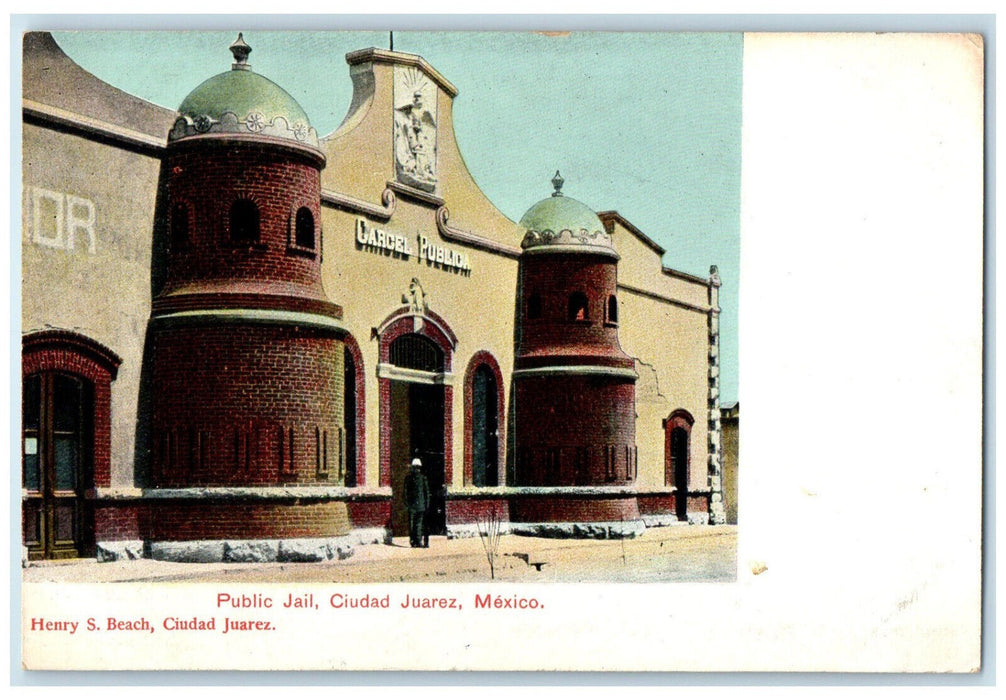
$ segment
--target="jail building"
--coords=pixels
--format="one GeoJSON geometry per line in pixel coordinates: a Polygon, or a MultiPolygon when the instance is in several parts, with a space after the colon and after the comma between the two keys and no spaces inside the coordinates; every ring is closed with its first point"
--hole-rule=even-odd
{"type": "Polygon", "coordinates": [[[501,214],[469,175],[455,139],[451,104],[459,89],[420,56],[369,47],[345,56],[354,94],[344,121],[332,134],[318,134],[296,99],[253,68],[252,48],[240,35],[216,66],[205,66],[176,111],[151,104],[108,85],[67,58],[48,32],[25,34],[23,59],[22,336],[22,524],[26,558],[149,557],[187,561],[309,561],[344,556],[349,547],[407,533],[403,481],[412,458],[420,457],[434,497],[427,523],[435,535],[474,536],[481,521],[497,516],[508,532],[546,536],[633,537],[649,527],[725,521],[719,393],[719,278],[715,267],[701,276],[665,267],[675,257],[614,210],[595,211],[574,198],[560,171],[541,174],[541,197],[517,223],[501,214]]]}

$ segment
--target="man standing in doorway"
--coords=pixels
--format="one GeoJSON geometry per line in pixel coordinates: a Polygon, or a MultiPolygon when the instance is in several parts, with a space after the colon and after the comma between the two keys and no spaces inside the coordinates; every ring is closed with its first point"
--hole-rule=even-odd
{"type": "Polygon", "coordinates": [[[428,546],[428,540],[424,540],[425,515],[429,506],[430,496],[428,482],[422,471],[422,464],[420,458],[413,458],[411,468],[405,479],[405,494],[409,517],[410,547],[428,546]]]}

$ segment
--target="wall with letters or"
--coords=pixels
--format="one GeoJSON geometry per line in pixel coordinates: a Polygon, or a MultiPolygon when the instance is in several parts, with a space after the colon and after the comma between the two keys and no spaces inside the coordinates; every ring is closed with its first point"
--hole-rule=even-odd
{"type": "Polygon", "coordinates": [[[160,160],[37,125],[25,124],[23,131],[22,247],[22,333],[28,333],[50,327],[75,330],[108,347],[122,359],[116,380],[112,384],[112,485],[133,486],[134,448],[141,365],[147,321],[150,313],[151,247],[160,160]]]}

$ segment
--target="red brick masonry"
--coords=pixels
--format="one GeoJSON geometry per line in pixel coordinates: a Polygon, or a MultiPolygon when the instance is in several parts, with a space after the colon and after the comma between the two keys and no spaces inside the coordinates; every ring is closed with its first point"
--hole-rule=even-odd
{"type": "Polygon", "coordinates": [[[284,150],[220,141],[202,141],[171,145],[167,159],[169,208],[173,216],[179,205],[188,211],[188,242],[171,245],[164,294],[170,294],[191,285],[220,285],[220,293],[240,282],[246,291],[322,299],[320,254],[292,248],[291,223],[300,207],[308,207],[314,218],[316,251],[320,251],[320,172],[317,164],[307,156],[284,150]],[[252,200],[259,210],[260,236],[256,243],[239,243],[233,240],[229,229],[231,205],[239,199],[252,200]]]}
{"type": "Polygon", "coordinates": [[[156,333],[154,352],[153,472],[156,487],[304,484],[341,484],[343,351],[341,342],[324,331],[276,325],[226,325],[171,328],[156,333]]]}
{"type": "MultiPolygon", "coordinates": [[[[522,254],[520,261],[519,337],[514,380],[515,481],[518,486],[547,487],[629,486],[635,482],[638,467],[635,443],[635,394],[634,361],[620,349],[617,332],[617,283],[616,258],[604,254],[560,251],[522,254]]],[[[633,521],[640,519],[635,494],[579,494],[573,489],[552,494],[526,495],[510,500],[509,515],[513,522],[578,522],[633,521]]]]}
{"type": "MultiPolygon", "coordinates": [[[[155,488],[230,487],[293,485],[343,485],[345,476],[344,393],[344,350],[340,308],[326,298],[321,281],[320,177],[321,157],[267,142],[253,143],[222,138],[171,143],[166,160],[169,225],[164,287],[153,302],[150,384],[151,388],[152,484],[155,488]],[[258,228],[250,227],[251,236],[239,240],[232,228],[231,209],[240,199],[255,204],[258,228]],[[309,212],[314,240],[297,244],[295,221],[303,208],[309,212]]],[[[210,496],[192,500],[158,499],[136,506],[136,517],[126,522],[102,515],[101,530],[116,533],[136,523],[144,537],[159,540],[336,536],[349,530],[349,514],[344,498],[255,500],[216,499],[210,496]]]]}

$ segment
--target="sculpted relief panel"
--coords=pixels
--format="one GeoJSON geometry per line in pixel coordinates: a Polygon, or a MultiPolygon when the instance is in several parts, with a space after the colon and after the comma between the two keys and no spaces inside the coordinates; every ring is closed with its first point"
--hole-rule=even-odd
{"type": "Polygon", "coordinates": [[[394,103],[394,147],[397,179],[401,183],[430,192],[436,190],[437,178],[436,162],[437,154],[437,87],[417,68],[395,65],[394,103]]]}

